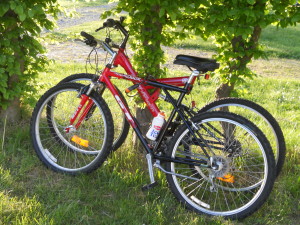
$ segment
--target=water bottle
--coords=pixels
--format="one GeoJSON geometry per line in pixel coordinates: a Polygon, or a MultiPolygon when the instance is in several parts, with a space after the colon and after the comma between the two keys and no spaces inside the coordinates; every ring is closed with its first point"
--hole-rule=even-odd
{"type": "Polygon", "coordinates": [[[147,138],[154,141],[157,137],[164,123],[165,115],[163,112],[159,112],[157,116],[153,118],[152,124],[146,135],[147,138]]]}

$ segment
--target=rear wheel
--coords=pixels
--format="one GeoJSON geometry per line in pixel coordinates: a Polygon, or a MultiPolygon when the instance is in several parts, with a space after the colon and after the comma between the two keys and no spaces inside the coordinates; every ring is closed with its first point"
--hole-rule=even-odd
{"type": "Polygon", "coordinates": [[[166,163],[166,169],[173,174],[167,174],[167,180],[172,191],[178,200],[183,203],[186,207],[196,212],[216,216],[221,216],[234,219],[243,218],[251,214],[255,211],[265,202],[271,191],[275,178],[275,164],[274,159],[270,145],[268,141],[260,130],[248,120],[235,114],[223,112],[211,112],[198,115],[191,119],[197,127],[196,136],[195,138],[184,124],[180,126],[171,141],[166,155],[172,158],[178,157],[188,159],[201,160],[206,159],[208,167],[201,165],[196,166],[170,162],[166,163]],[[204,148],[210,156],[209,160],[203,152],[204,148]]]}
{"type": "Polygon", "coordinates": [[[80,90],[85,85],[74,83],[65,83],[56,86],[47,91],[39,100],[34,110],[32,115],[30,132],[34,148],[41,161],[48,167],[58,172],[73,174],[81,173],[83,172],[87,173],[96,169],[105,161],[111,150],[113,138],[113,123],[111,113],[105,101],[93,92],[90,97],[95,107],[92,115],[85,118],[77,130],[74,126],[70,126],[70,119],[77,109],[81,100],[78,95],[80,90]],[[51,111],[51,118],[48,116],[51,111]]]}
{"type": "Polygon", "coordinates": [[[283,166],[285,160],[286,150],[285,140],[281,129],[278,123],[274,117],[265,109],[259,105],[251,101],[245,99],[237,98],[223,98],[209,103],[199,110],[199,113],[211,111],[221,110],[222,111],[228,108],[229,111],[240,115],[252,121],[258,128],[262,130],[270,142],[272,148],[274,153],[276,164],[276,172],[277,176],[278,176],[283,166]]]}

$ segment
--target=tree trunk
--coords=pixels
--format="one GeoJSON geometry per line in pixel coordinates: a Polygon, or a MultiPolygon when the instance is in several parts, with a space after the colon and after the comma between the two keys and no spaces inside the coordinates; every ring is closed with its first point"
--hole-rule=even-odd
{"type": "MultiPolygon", "coordinates": [[[[0,107],[0,119],[3,120],[7,120],[7,122],[15,123],[19,121],[21,118],[20,98],[21,97],[15,97],[14,99],[10,100],[8,100],[9,106],[5,109],[4,109],[0,107]]],[[[8,88],[11,89],[13,88],[14,83],[15,83],[19,82],[19,78],[18,75],[14,75],[10,77],[9,76],[8,84],[8,88]]],[[[19,61],[20,65],[20,70],[22,74],[24,71],[24,60],[21,60],[19,55],[20,54],[16,53],[14,54],[17,61],[19,61]]]]}
{"type": "MultiPolygon", "coordinates": [[[[151,124],[153,117],[148,108],[144,108],[136,107],[136,118],[139,123],[141,132],[145,136],[151,124]]],[[[144,149],[140,141],[134,133],[133,138],[133,144],[135,150],[136,148],[139,152],[143,153],[144,151],[144,149]]]]}
{"type": "Polygon", "coordinates": [[[234,84],[230,85],[229,83],[223,83],[217,88],[215,98],[217,99],[226,98],[224,97],[229,97],[231,92],[234,88],[234,84]]]}
{"type": "MultiPolygon", "coordinates": [[[[255,26],[252,33],[249,43],[245,43],[245,40],[243,40],[242,36],[237,36],[232,38],[231,43],[234,52],[237,52],[241,50],[239,49],[243,49],[250,52],[258,46],[258,41],[260,37],[261,33],[262,30],[260,26],[255,26]]],[[[236,83],[232,83],[228,82],[229,83],[223,83],[217,88],[215,97],[218,99],[226,97],[229,97],[231,92],[234,88],[236,83]]],[[[245,70],[247,66],[248,63],[252,60],[253,56],[253,54],[246,54],[242,57],[238,57],[239,65],[240,66],[234,66],[230,67],[230,72],[232,71],[241,70],[245,70]]]]}
{"type": "Polygon", "coordinates": [[[6,121],[11,123],[15,123],[19,121],[21,117],[20,103],[20,99],[18,98],[13,99],[15,100],[10,101],[10,103],[7,109],[3,110],[4,109],[0,109],[0,117],[2,121],[6,120],[6,121]]]}
{"type": "MultiPolygon", "coordinates": [[[[238,53],[239,49],[243,49],[247,51],[250,51],[258,47],[258,42],[261,32],[261,27],[257,26],[254,29],[249,43],[245,43],[245,42],[241,36],[234,37],[231,41],[232,46],[234,51],[238,53]]],[[[227,82],[229,83],[223,83],[217,88],[215,97],[218,99],[222,98],[229,97],[231,92],[233,91],[235,86],[235,82],[233,83],[227,82]]],[[[238,58],[239,62],[240,62],[238,66],[234,66],[230,67],[230,72],[232,72],[236,70],[240,70],[242,71],[246,69],[247,65],[251,60],[253,56],[253,54],[246,54],[245,56],[241,57],[238,58]]],[[[226,142],[231,143],[235,138],[234,133],[233,135],[235,126],[233,125],[229,125],[225,123],[221,123],[223,129],[224,135],[226,138],[226,142]]],[[[229,112],[230,111],[228,107],[223,107],[218,110],[229,112]]]]}
{"type": "MultiPolygon", "coordinates": [[[[19,96],[14,98],[15,99],[9,100],[8,101],[9,105],[8,108],[4,109],[0,107],[0,120],[5,120],[8,122],[14,123],[19,121],[21,117],[20,100],[19,96]]],[[[14,84],[18,82],[19,82],[19,75],[15,75],[9,76],[7,73],[8,79],[7,85],[8,89],[13,89],[14,84]]],[[[16,50],[14,53],[15,60],[19,62],[20,68],[20,72],[23,73],[25,69],[25,64],[24,60],[16,50]]],[[[6,14],[7,17],[18,18],[18,15],[16,14],[11,10],[9,10],[6,14]]],[[[4,32],[11,32],[18,27],[16,23],[4,32]]],[[[22,41],[21,37],[13,39],[12,40],[13,43],[17,44],[22,41]]]]}
{"type": "MultiPolygon", "coordinates": [[[[141,131],[144,136],[145,136],[149,128],[153,118],[152,114],[150,112],[147,107],[143,108],[142,108],[138,106],[136,108],[136,116],[138,123],[139,121],[141,131]]],[[[149,30],[149,26],[147,26],[147,24],[155,24],[155,29],[157,29],[155,33],[159,32],[160,34],[162,31],[162,24],[156,18],[158,18],[159,13],[160,9],[159,5],[156,5],[152,7],[153,16],[151,17],[147,17],[145,22],[144,20],[144,26],[143,30],[147,32],[151,32],[151,30],[149,30]],[[156,21],[157,22],[153,23],[153,19],[154,17],[156,21]]],[[[145,40],[143,43],[144,46],[146,46],[150,47],[153,52],[157,52],[156,51],[161,49],[161,42],[160,40],[154,41],[155,39],[150,38],[149,40],[145,40]]],[[[137,138],[135,134],[133,137],[134,148],[141,152],[145,152],[144,151],[143,147],[140,142],[137,138]]],[[[159,64],[154,66],[158,69],[157,70],[158,72],[160,68],[159,64]]],[[[146,77],[150,75],[152,75],[146,72],[146,77]]],[[[148,64],[145,64],[145,68],[147,68],[148,64]]],[[[147,61],[144,62],[147,63],[147,61]]]]}
{"type": "MultiPolygon", "coordinates": [[[[15,97],[14,99],[8,101],[9,104],[7,108],[6,109],[2,109],[0,106],[0,119],[4,121],[5,120],[10,123],[14,123],[18,122],[21,118],[20,98],[19,97],[15,97]]],[[[8,88],[11,89],[13,88],[14,83],[19,82],[19,78],[18,75],[14,75],[10,77],[8,83],[8,88]]],[[[19,60],[20,64],[20,69],[23,74],[24,71],[24,61],[20,59],[19,55],[16,53],[15,52],[16,60],[19,60]]]]}

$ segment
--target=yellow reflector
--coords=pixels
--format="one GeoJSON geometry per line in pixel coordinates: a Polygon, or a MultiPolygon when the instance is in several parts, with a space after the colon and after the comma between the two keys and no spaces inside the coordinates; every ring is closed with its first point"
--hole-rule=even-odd
{"type": "Polygon", "coordinates": [[[76,135],[74,135],[71,139],[72,141],[79,145],[83,146],[84,147],[88,147],[89,145],[89,141],[87,140],[85,140],[81,138],[76,135]]]}
{"type": "Polygon", "coordinates": [[[222,181],[230,183],[234,183],[234,176],[230,174],[227,174],[222,177],[215,177],[218,179],[222,181]]]}

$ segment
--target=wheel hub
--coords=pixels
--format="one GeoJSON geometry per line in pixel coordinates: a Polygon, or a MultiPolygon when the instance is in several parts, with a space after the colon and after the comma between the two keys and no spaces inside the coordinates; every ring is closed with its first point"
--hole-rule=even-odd
{"type": "Polygon", "coordinates": [[[228,173],[230,167],[229,166],[229,161],[226,157],[222,156],[214,156],[211,158],[211,162],[212,168],[211,170],[213,177],[222,177],[228,173]]]}

